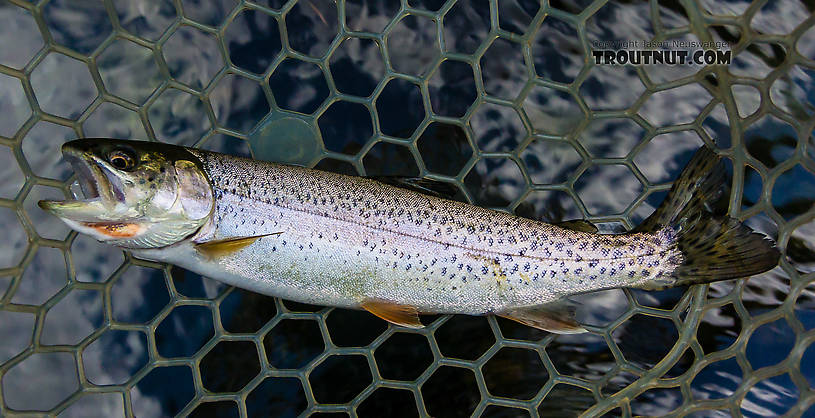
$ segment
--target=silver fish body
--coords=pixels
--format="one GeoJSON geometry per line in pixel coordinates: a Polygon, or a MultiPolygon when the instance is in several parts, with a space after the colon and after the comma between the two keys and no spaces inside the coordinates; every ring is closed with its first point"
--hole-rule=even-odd
{"type": "Polygon", "coordinates": [[[482,314],[500,312],[509,308],[550,302],[568,295],[613,287],[632,286],[669,274],[682,261],[670,227],[655,232],[612,236],[575,231],[509,214],[382,184],[373,180],[198,151],[192,151],[198,155],[212,184],[215,206],[210,220],[192,239],[173,248],[135,251],[138,256],[169,262],[256,292],[313,304],[354,307],[371,298],[415,306],[422,312],[482,314]],[[233,254],[214,260],[198,253],[192,244],[235,237],[262,235],[276,232],[233,254]]]}
{"type": "Polygon", "coordinates": [[[78,173],[85,200],[41,201],[39,205],[64,220],[69,226],[99,240],[128,250],[138,257],[172,263],[198,273],[252,291],[306,303],[365,309],[398,325],[421,327],[417,313],[497,314],[542,329],[566,333],[586,331],[573,319],[573,311],[563,301],[570,295],[617,287],[653,289],[743,277],[766,271],[777,265],[779,254],[772,243],[732,218],[711,212],[710,207],[722,195],[725,171],[719,157],[708,148],[699,149],[680,175],[660,207],[635,230],[617,236],[586,232],[586,225],[565,228],[385,184],[375,180],[265,162],[158,143],[104,139],[79,139],[63,145],[63,152],[78,173]]]}

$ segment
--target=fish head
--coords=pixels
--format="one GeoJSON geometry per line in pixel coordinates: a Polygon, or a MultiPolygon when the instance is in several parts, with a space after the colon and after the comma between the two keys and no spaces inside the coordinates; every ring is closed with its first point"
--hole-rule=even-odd
{"type": "Polygon", "coordinates": [[[212,187],[197,153],[183,147],[153,142],[92,138],[85,138],[65,143],[62,148],[63,158],[74,168],[84,198],[61,201],[43,200],[38,203],[41,208],[57,216],[73,229],[92,236],[100,241],[128,249],[159,248],[176,243],[196,232],[210,217],[214,204],[212,187]]]}

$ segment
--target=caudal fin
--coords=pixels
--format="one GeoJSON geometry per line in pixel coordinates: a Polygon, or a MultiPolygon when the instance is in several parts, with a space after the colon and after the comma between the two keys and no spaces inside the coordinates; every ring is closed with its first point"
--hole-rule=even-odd
{"type": "Polygon", "coordinates": [[[677,238],[677,246],[683,257],[683,262],[674,272],[672,277],[645,284],[642,288],[653,289],[746,277],[764,272],[776,267],[780,254],[772,242],[732,217],[715,215],[712,211],[712,206],[723,195],[726,178],[723,162],[710,148],[702,147],[693,157],[674,184],[662,205],[634,231],[638,232],[655,231],[665,227],[674,228],[677,238]]]}

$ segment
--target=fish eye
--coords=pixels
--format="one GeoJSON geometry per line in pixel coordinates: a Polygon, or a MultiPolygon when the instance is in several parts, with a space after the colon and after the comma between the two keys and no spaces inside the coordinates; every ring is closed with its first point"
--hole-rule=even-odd
{"type": "Polygon", "coordinates": [[[135,157],[130,152],[123,150],[114,150],[108,154],[107,159],[110,164],[117,169],[122,170],[130,170],[134,168],[136,163],[135,157]]]}

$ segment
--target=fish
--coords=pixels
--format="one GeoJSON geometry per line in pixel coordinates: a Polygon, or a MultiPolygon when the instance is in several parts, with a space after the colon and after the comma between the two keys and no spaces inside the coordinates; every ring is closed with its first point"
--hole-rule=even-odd
{"type": "Polygon", "coordinates": [[[781,256],[771,239],[751,230],[736,219],[716,212],[715,204],[725,193],[726,174],[721,157],[706,145],[697,151],[674,183],[661,205],[636,228],[622,234],[601,234],[592,223],[582,220],[551,224],[450,199],[451,184],[420,178],[349,176],[297,166],[279,164],[156,142],[85,137],[62,145],[63,158],[74,168],[83,196],[65,200],[41,200],[38,205],[80,233],[131,252],[135,257],[174,265],[250,291],[304,303],[365,310],[393,324],[411,328],[423,327],[419,314],[496,315],[557,334],[587,332],[575,317],[576,307],[570,296],[613,288],[659,289],[748,277],[775,268],[781,256]]]}

